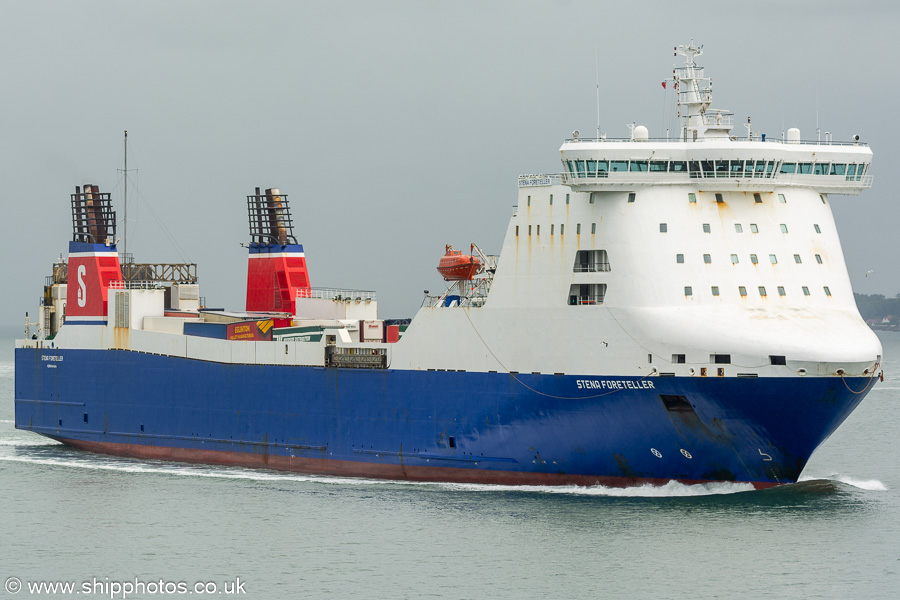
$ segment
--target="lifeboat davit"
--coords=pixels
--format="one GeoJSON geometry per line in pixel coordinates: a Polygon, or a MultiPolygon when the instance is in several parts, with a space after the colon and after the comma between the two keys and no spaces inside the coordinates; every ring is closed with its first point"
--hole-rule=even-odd
{"type": "Polygon", "coordinates": [[[445,281],[466,280],[472,280],[481,267],[480,261],[477,256],[469,255],[464,255],[459,251],[452,250],[452,245],[447,244],[445,248],[445,255],[441,257],[437,270],[445,281]]]}

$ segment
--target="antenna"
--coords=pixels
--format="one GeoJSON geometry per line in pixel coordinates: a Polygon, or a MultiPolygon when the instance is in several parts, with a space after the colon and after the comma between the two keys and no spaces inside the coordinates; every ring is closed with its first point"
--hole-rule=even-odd
{"type": "Polygon", "coordinates": [[[600,103],[599,80],[599,65],[597,47],[595,43],[595,62],[596,84],[596,96],[597,118],[597,138],[598,142],[601,138],[600,117],[600,103]]]}
{"type": "Polygon", "coordinates": [[[818,87],[816,84],[816,123],[817,139],[817,143],[821,143],[821,139],[819,123],[819,102],[818,91],[818,87]]]}
{"type": "Polygon", "coordinates": [[[127,171],[127,129],[124,132],[124,166],[123,170],[124,178],[124,191],[123,195],[124,211],[124,216],[123,223],[124,227],[123,238],[123,256],[125,264],[128,260],[127,247],[127,171]]]}

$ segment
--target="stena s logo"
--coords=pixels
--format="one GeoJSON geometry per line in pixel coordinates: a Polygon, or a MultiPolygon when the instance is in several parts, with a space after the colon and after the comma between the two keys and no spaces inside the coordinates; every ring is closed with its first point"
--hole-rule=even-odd
{"type": "Polygon", "coordinates": [[[84,276],[86,273],[86,266],[82,264],[78,266],[77,273],[78,286],[77,301],[79,307],[85,307],[86,303],[86,286],[84,280],[84,276]]]}

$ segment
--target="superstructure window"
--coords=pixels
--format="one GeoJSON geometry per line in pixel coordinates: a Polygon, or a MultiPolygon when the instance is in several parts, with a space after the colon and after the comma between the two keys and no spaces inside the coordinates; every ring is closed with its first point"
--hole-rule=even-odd
{"type": "Polygon", "coordinates": [[[596,232],[596,223],[592,223],[591,226],[591,234],[595,234],[596,232]]]}
{"type": "Polygon", "coordinates": [[[798,163],[798,168],[797,173],[802,174],[811,174],[812,170],[812,163],[798,163]]]}
{"type": "Polygon", "coordinates": [[[758,264],[758,258],[756,254],[751,254],[750,257],[751,263],[755,265],[758,264]]]}
{"type": "Polygon", "coordinates": [[[549,197],[549,203],[552,207],[553,203],[553,194],[550,194],[549,197]]]}
{"type": "Polygon", "coordinates": [[[794,259],[796,264],[801,264],[802,262],[801,258],[799,254],[794,254],[794,259]]]}
{"type": "Polygon", "coordinates": [[[659,231],[662,233],[666,233],[667,231],[667,224],[665,223],[660,223],[659,226],[659,231]]]}
{"type": "Polygon", "coordinates": [[[770,365],[786,365],[786,357],[777,355],[770,355],[770,365]]]}
{"type": "Polygon", "coordinates": [[[785,288],[782,286],[778,286],[777,291],[778,289],[779,296],[785,296],[786,294],[785,288]]]}
{"type": "Polygon", "coordinates": [[[687,173],[687,165],[685,161],[671,161],[668,169],[672,172],[683,173],[687,173]]]}
{"type": "Polygon", "coordinates": [[[775,254],[771,254],[769,255],[770,263],[773,264],[777,264],[777,258],[775,254]]]}
{"type": "Polygon", "coordinates": [[[529,194],[527,197],[527,206],[531,207],[531,197],[529,194]]]}
{"type": "Polygon", "coordinates": [[[561,236],[564,235],[564,224],[561,224],[560,227],[560,234],[561,236]]]}
{"type": "Polygon", "coordinates": [[[724,202],[723,195],[724,194],[718,193],[715,194],[716,202],[718,203],[722,203],[724,202]]]}
{"type": "Polygon", "coordinates": [[[826,296],[830,297],[832,295],[829,287],[827,286],[826,286],[823,288],[826,295],[826,296]]]}
{"type": "Polygon", "coordinates": [[[519,227],[517,224],[515,227],[515,236],[518,237],[519,235],[519,227]]]}
{"type": "Polygon", "coordinates": [[[631,203],[635,202],[636,196],[636,194],[634,193],[629,193],[628,196],[628,202],[631,203]]]}
{"type": "Polygon", "coordinates": [[[792,174],[796,172],[796,163],[788,163],[784,162],[786,163],[782,163],[780,171],[782,173],[788,174],[792,174]]]}
{"type": "Polygon", "coordinates": [[[780,204],[781,203],[786,203],[786,198],[784,194],[779,193],[778,196],[780,204]]]}
{"type": "Polygon", "coordinates": [[[762,298],[763,297],[767,296],[766,289],[764,286],[759,286],[758,288],[759,294],[762,298]]]}
{"type": "Polygon", "coordinates": [[[741,233],[743,232],[742,225],[739,223],[735,223],[734,225],[736,234],[737,233],[741,233]]]}
{"type": "Polygon", "coordinates": [[[709,233],[711,232],[710,225],[711,224],[705,223],[702,226],[704,234],[705,233],[709,233]]]}
{"type": "Polygon", "coordinates": [[[694,193],[688,193],[689,204],[690,203],[696,203],[697,199],[696,198],[696,194],[694,193]]]}
{"type": "Polygon", "coordinates": [[[692,287],[690,286],[685,286],[684,289],[684,295],[687,296],[692,296],[692,287]]]}
{"type": "Polygon", "coordinates": [[[679,264],[683,264],[684,262],[684,255],[682,254],[677,254],[676,257],[676,262],[679,264]]]}
{"type": "Polygon", "coordinates": [[[816,233],[819,234],[821,234],[821,230],[819,225],[818,224],[814,224],[814,228],[816,233]]]}
{"type": "Polygon", "coordinates": [[[607,251],[603,249],[596,250],[577,250],[573,272],[606,272],[611,271],[607,251]]]}
{"type": "Polygon", "coordinates": [[[788,233],[788,229],[786,224],[780,224],[780,226],[782,233],[788,233]]]}
{"type": "Polygon", "coordinates": [[[710,356],[710,362],[716,364],[731,364],[731,358],[730,354],[714,354],[710,356]]]}
{"type": "Polygon", "coordinates": [[[758,233],[758,228],[757,224],[755,224],[751,223],[750,226],[751,233],[758,233]]]}
{"type": "Polygon", "coordinates": [[[731,260],[732,264],[738,264],[739,262],[739,258],[737,254],[731,254],[731,260]]]}
{"type": "Polygon", "coordinates": [[[566,194],[566,204],[568,205],[570,201],[570,194],[566,194]]]}
{"type": "Polygon", "coordinates": [[[816,253],[815,258],[818,264],[823,264],[823,261],[821,255],[817,254],[816,253]]]}
{"type": "Polygon", "coordinates": [[[556,225],[552,224],[551,225],[550,235],[553,236],[554,234],[555,226],[556,225]]]}
{"type": "Polygon", "coordinates": [[[755,204],[756,203],[762,203],[761,194],[757,193],[754,193],[753,195],[755,204]]]}
{"type": "Polygon", "coordinates": [[[611,172],[618,172],[627,171],[628,165],[628,161],[611,161],[611,172]]]}
{"type": "Polygon", "coordinates": [[[648,161],[630,161],[630,172],[648,172],[648,161]]]}
{"type": "Polygon", "coordinates": [[[685,364],[686,360],[686,355],[684,354],[672,354],[672,358],[671,362],[675,364],[685,364]]]}
{"type": "Polygon", "coordinates": [[[528,235],[531,236],[532,234],[532,225],[529,225],[528,228],[528,235]]]}
{"type": "Polygon", "coordinates": [[[826,204],[826,198],[825,194],[820,194],[820,198],[823,204],[826,204]]]}
{"type": "Polygon", "coordinates": [[[808,286],[802,286],[802,290],[804,295],[806,296],[810,296],[810,292],[808,286]]]}
{"type": "Polygon", "coordinates": [[[711,286],[711,292],[713,296],[718,296],[720,295],[719,288],[718,286],[711,286]]]}
{"type": "Polygon", "coordinates": [[[706,264],[711,264],[711,255],[709,254],[704,254],[703,256],[705,265],[706,264]]]}
{"type": "Polygon", "coordinates": [[[829,174],[829,170],[830,164],[826,162],[827,163],[818,163],[818,162],[814,164],[814,168],[813,173],[816,175],[825,175],[829,174]]]}
{"type": "Polygon", "coordinates": [[[747,291],[745,286],[739,286],[739,292],[740,296],[745,297],[747,296],[747,291]]]}
{"type": "Polygon", "coordinates": [[[581,234],[581,225],[579,222],[576,226],[576,234],[579,235],[581,234]]]}
{"type": "Polygon", "coordinates": [[[540,236],[540,224],[539,224],[537,225],[536,226],[536,236],[540,236]]]}
{"type": "Polygon", "coordinates": [[[607,284],[574,284],[570,286],[568,301],[568,305],[599,305],[603,303],[607,288],[607,284]]]}

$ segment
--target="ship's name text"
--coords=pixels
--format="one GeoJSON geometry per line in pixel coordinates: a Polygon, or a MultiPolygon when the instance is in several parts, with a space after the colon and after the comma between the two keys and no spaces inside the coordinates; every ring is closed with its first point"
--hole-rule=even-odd
{"type": "Polygon", "coordinates": [[[579,379],[577,382],[577,389],[636,389],[655,389],[653,381],[645,380],[634,381],[630,380],[589,380],[579,379]]]}
{"type": "Polygon", "coordinates": [[[55,355],[42,355],[42,361],[58,362],[62,362],[64,358],[63,356],[55,355]]]}

